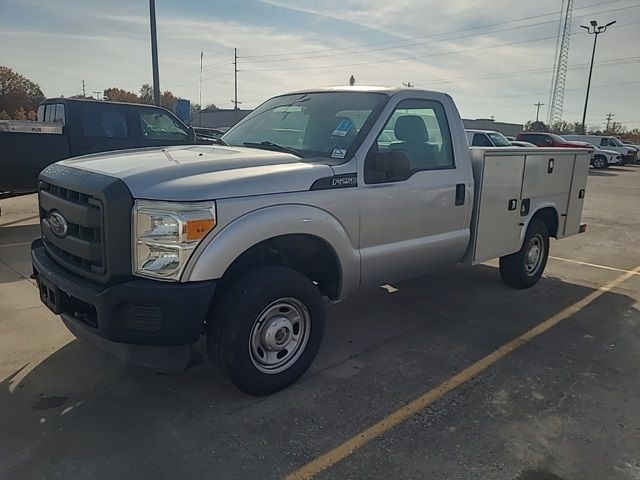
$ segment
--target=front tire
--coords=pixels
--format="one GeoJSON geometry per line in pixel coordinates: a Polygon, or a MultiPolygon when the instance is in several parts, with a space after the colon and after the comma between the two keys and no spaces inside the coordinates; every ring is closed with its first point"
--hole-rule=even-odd
{"type": "Polygon", "coordinates": [[[549,236],[548,229],[545,223],[538,218],[533,218],[530,223],[526,233],[522,248],[516,253],[506,256],[500,257],[500,272],[503,282],[510,286],[521,289],[529,288],[536,284],[540,278],[545,268],[547,262],[549,250],[549,236]]]}
{"type": "Polygon", "coordinates": [[[268,395],[292,385],[301,377],[311,364],[319,349],[324,332],[325,306],[318,288],[309,278],[297,271],[282,266],[268,266],[251,271],[232,280],[215,299],[215,305],[208,325],[207,338],[207,349],[211,361],[218,364],[225,377],[245,393],[256,396],[268,395]]]}
{"type": "Polygon", "coordinates": [[[593,164],[594,168],[599,169],[603,169],[608,167],[608,162],[606,158],[600,155],[596,155],[593,160],[593,164]]]}

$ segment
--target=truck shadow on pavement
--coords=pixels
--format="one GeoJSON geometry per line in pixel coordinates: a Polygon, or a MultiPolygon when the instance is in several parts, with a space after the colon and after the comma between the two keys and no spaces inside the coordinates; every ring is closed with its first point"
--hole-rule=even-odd
{"type": "MultiPolygon", "coordinates": [[[[78,340],[73,340],[36,365],[25,364],[0,383],[0,478],[52,477],[105,479],[122,478],[191,478],[216,472],[215,478],[279,478],[416,397],[593,291],[595,289],[546,277],[530,290],[513,290],[501,284],[496,268],[480,266],[472,268],[460,267],[394,285],[399,290],[393,294],[381,289],[361,294],[330,309],[324,345],[311,370],[293,387],[266,398],[249,398],[224,383],[207,361],[179,374],[164,375],[116,365],[111,358],[78,340]]],[[[635,299],[610,291],[587,308],[597,310],[598,328],[612,335],[622,335],[623,319],[628,317],[635,299]]],[[[543,335],[531,348],[546,348],[548,338],[561,338],[566,352],[550,351],[549,355],[579,355],[572,344],[585,341],[580,313],[543,335]]],[[[10,348],[3,347],[3,356],[11,356],[10,348]]],[[[526,348],[512,355],[529,355],[526,348]]],[[[371,478],[375,472],[363,473],[361,478],[371,478]]],[[[602,347],[594,347],[593,355],[598,355],[602,347]]],[[[527,372],[516,372],[524,378],[527,372]]]]}

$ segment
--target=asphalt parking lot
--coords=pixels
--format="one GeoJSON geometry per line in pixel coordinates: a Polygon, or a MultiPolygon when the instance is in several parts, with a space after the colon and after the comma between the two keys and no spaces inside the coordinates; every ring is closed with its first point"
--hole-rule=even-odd
{"type": "Polygon", "coordinates": [[[38,235],[35,196],[1,201],[0,236],[0,479],[62,478],[66,479],[253,478],[320,478],[573,480],[580,479],[640,479],[640,274],[640,164],[590,172],[584,219],[588,224],[588,233],[553,243],[545,277],[532,289],[518,292],[501,284],[495,263],[471,268],[463,266],[396,285],[393,293],[380,289],[362,294],[331,308],[324,344],[311,370],[292,388],[266,398],[249,398],[223,382],[205,362],[178,374],[164,375],[117,365],[108,356],[75,339],[40,302],[33,282],[30,278],[29,242],[38,235]]]}

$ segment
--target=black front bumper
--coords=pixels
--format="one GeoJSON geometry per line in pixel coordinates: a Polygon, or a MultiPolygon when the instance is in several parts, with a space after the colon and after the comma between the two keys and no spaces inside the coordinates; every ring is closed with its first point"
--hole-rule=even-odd
{"type": "Polygon", "coordinates": [[[149,346],[185,346],[197,342],[202,333],[215,288],[215,281],[184,283],[172,283],[141,279],[131,279],[115,285],[108,286],[99,284],[72,273],[54,262],[47,252],[42,241],[38,239],[32,243],[31,254],[34,274],[40,288],[41,299],[56,313],[61,315],[65,324],[74,334],[94,342],[104,349],[109,343],[149,346]]]}

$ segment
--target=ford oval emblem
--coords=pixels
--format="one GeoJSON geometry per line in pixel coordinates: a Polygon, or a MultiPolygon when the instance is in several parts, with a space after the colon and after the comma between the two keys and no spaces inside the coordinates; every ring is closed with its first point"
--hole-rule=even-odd
{"type": "Polygon", "coordinates": [[[47,221],[50,227],[50,229],[57,237],[61,238],[65,237],[68,233],[68,224],[66,220],[61,213],[55,211],[51,211],[47,217],[47,221]]]}

